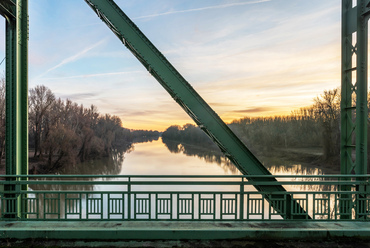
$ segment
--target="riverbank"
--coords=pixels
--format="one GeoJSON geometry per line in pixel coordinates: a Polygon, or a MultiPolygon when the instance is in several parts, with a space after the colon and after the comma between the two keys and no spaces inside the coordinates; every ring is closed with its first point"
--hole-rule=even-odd
{"type": "MultiPolygon", "coordinates": [[[[42,165],[42,164],[40,161],[40,159],[35,159],[32,154],[33,154],[34,151],[33,150],[29,150],[28,154],[29,156],[28,164],[29,170],[29,174],[37,174],[38,170],[42,165]]],[[[5,167],[5,159],[2,159],[1,163],[0,164],[0,175],[4,175],[6,174],[5,167]]]]}
{"type": "MultiPolygon", "coordinates": [[[[288,148],[275,147],[267,150],[263,147],[255,146],[251,151],[267,168],[275,166],[283,166],[302,165],[303,167],[318,168],[326,174],[340,174],[340,164],[330,161],[324,161],[323,156],[322,147],[288,148]]],[[[218,156],[224,156],[218,147],[214,145],[210,146],[186,143],[187,142],[181,142],[170,140],[163,140],[163,142],[172,153],[177,153],[181,152],[188,156],[197,156],[202,157],[211,155],[218,156]]]]}
{"type": "MultiPolygon", "coordinates": [[[[271,157],[277,157],[283,160],[301,164],[308,167],[313,167],[318,168],[322,170],[327,174],[340,174],[340,163],[331,161],[324,161],[323,156],[322,147],[308,147],[306,148],[274,148],[271,152],[271,157]]],[[[338,160],[339,162],[339,157],[338,160]]]]}
{"type": "MultiPolygon", "coordinates": [[[[47,162],[48,158],[44,156],[40,157],[34,157],[34,150],[30,149],[28,153],[29,158],[28,161],[28,175],[43,174],[103,174],[109,172],[113,173],[118,173],[119,169],[115,168],[123,162],[123,155],[128,152],[132,149],[133,143],[127,143],[125,147],[120,147],[120,149],[113,149],[110,156],[105,156],[95,157],[95,159],[89,159],[83,162],[70,163],[66,164],[61,164],[57,166],[51,167],[47,167],[47,162]],[[97,161],[101,161],[101,159],[105,163],[94,163],[97,161]]],[[[0,175],[6,175],[5,166],[5,159],[2,159],[0,166],[0,175]]],[[[56,161],[59,156],[54,154],[53,161],[56,161]]]]}

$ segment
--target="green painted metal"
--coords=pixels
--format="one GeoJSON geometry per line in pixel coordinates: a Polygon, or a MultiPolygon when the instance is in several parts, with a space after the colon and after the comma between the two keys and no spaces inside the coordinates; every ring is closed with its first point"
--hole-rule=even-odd
{"type": "MultiPolygon", "coordinates": [[[[367,174],[367,137],[368,105],[367,98],[368,90],[367,74],[368,68],[368,22],[370,10],[370,0],[358,0],[355,2],[351,0],[342,0],[342,55],[341,116],[341,174],[350,174],[363,175],[367,174]]],[[[350,206],[345,205],[341,207],[342,218],[348,218],[352,214],[350,206]]],[[[342,195],[343,199],[348,199],[349,195],[342,195]]],[[[360,206],[361,210],[367,206],[360,206]]]]}
{"type": "Polygon", "coordinates": [[[144,246],[151,247],[213,247],[228,246],[262,247],[257,243],[252,243],[251,240],[259,240],[264,241],[263,245],[270,244],[273,248],[277,239],[280,247],[353,247],[354,243],[358,247],[367,247],[370,236],[370,227],[368,222],[335,222],[272,221],[266,222],[256,221],[252,222],[248,221],[237,222],[231,221],[215,222],[180,222],[176,221],[156,222],[135,222],[131,221],[111,222],[94,221],[68,222],[42,222],[24,221],[22,222],[0,222],[0,237],[3,241],[2,246],[27,247],[140,247],[144,246]],[[230,243],[211,241],[213,239],[232,239],[230,243]],[[143,240],[167,240],[159,243],[154,243],[150,241],[143,242],[143,240]],[[21,239],[27,239],[22,244],[21,239]],[[130,240],[128,243],[121,240],[130,240]],[[207,240],[202,243],[198,240],[207,240]],[[174,243],[168,243],[170,239],[174,243]]]}
{"type": "MultiPolygon", "coordinates": [[[[211,198],[203,198],[190,192],[191,197],[182,200],[194,203],[198,199],[198,212],[216,218],[216,214],[209,209],[216,209],[216,198],[230,208],[235,208],[236,204],[241,209],[250,208],[253,201],[268,205],[277,212],[268,212],[269,219],[278,214],[287,219],[310,219],[307,213],[308,205],[308,194],[302,198],[294,198],[294,192],[288,192],[283,188],[284,183],[278,182],[238,138],[167,60],[112,0],[85,0],[98,15],[189,115],[212,139],[243,174],[248,175],[249,183],[260,191],[260,199],[249,197],[256,193],[245,192],[244,183],[239,184],[240,192],[232,192],[233,198],[228,198],[219,192],[213,192],[211,198]],[[207,206],[208,211],[201,211],[207,206]]],[[[367,86],[367,43],[368,21],[370,10],[370,0],[342,0],[342,92],[341,115],[341,174],[355,173],[359,183],[345,182],[349,178],[341,177],[338,183],[340,190],[333,195],[327,191],[326,200],[335,197],[335,207],[340,206],[335,218],[351,219],[353,210],[357,219],[367,219],[368,203],[367,195],[368,185],[360,182],[368,180],[359,176],[367,173],[367,86]],[[352,39],[354,32],[356,34],[355,45],[352,39]],[[356,185],[356,193],[352,193],[353,185],[356,185]],[[355,106],[352,96],[356,96],[355,106]],[[355,150],[355,160],[351,157],[355,150]],[[356,63],[352,65],[354,56],[356,63]],[[357,82],[352,82],[354,77],[357,82]]],[[[0,3],[0,14],[6,18],[6,112],[7,116],[6,151],[6,175],[28,175],[28,99],[27,71],[28,27],[27,0],[5,0],[0,3]]],[[[2,218],[15,218],[26,219],[29,214],[27,181],[28,177],[8,177],[4,184],[2,218]]],[[[137,214],[151,215],[151,206],[162,211],[156,215],[155,220],[161,214],[170,214],[172,220],[173,199],[179,199],[179,195],[161,198],[158,193],[152,194],[146,193],[148,197],[134,195],[127,198],[129,207],[132,201],[141,203],[126,215],[128,219],[136,219],[137,214]],[[157,201],[152,204],[153,196],[157,201]]],[[[73,206],[85,197],[90,200],[93,211],[86,216],[94,215],[104,207],[102,199],[106,197],[115,203],[114,208],[118,208],[123,194],[119,197],[101,194],[91,199],[86,193],[72,192],[78,196],[68,197],[68,192],[60,192],[48,200],[59,203],[64,196],[68,200],[64,206],[58,205],[53,211],[60,217],[61,209],[71,209],[78,212],[73,206]]],[[[243,220],[244,214],[232,212],[232,217],[243,220]]],[[[315,193],[311,195],[314,201],[326,202],[315,193]]],[[[323,214],[313,212],[313,219],[323,214]]],[[[128,182],[127,189],[131,190],[132,184],[128,182]]],[[[74,182],[63,181],[67,184],[73,184],[74,182]]],[[[190,204],[191,208],[195,210],[195,205],[190,204]]],[[[83,215],[77,214],[80,220],[83,215]]],[[[35,200],[38,206],[40,200],[35,200]]],[[[103,214],[97,214],[102,218],[103,214]]]]}
{"type": "Polygon", "coordinates": [[[351,173],[355,165],[354,165],[352,157],[352,150],[356,148],[353,143],[352,138],[355,129],[355,125],[353,122],[353,113],[356,106],[353,106],[352,95],[354,91],[352,80],[352,74],[356,69],[352,64],[352,55],[354,54],[355,48],[352,43],[352,34],[356,29],[356,20],[357,14],[352,6],[352,0],[343,0],[342,3],[342,74],[341,97],[341,173],[344,174],[351,173]]]}
{"type": "Polygon", "coordinates": [[[364,11],[369,8],[369,0],[359,0],[357,3],[357,35],[356,62],[357,66],[356,73],[356,126],[356,161],[355,174],[367,174],[367,138],[368,108],[368,59],[368,20],[370,16],[368,11],[364,11]]]}
{"type": "Polygon", "coordinates": [[[346,174],[354,173],[359,175],[367,173],[367,130],[368,114],[367,99],[368,85],[367,80],[368,36],[369,0],[358,0],[355,7],[352,0],[342,0],[342,68],[341,123],[341,173],[346,174]],[[355,160],[353,157],[355,151],[355,160]]]}
{"type": "MultiPolygon", "coordinates": [[[[154,77],[205,133],[218,145],[221,150],[235,165],[244,175],[271,175],[269,171],[261,163],[229,128],[222,120],[191,86],[172,65],[126,15],[112,0],[85,0],[101,19],[113,32],[154,77]]],[[[285,192],[285,189],[279,185],[273,186],[257,186],[257,189],[264,192],[277,191],[285,192]]],[[[276,210],[286,217],[292,202],[290,196],[281,195],[287,199],[287,204],[276,210]]],[[[273,177],[268,180],[275,180],[273,177]]]]}
{"type": "MultiPolygon", "coordinates": [[[[344,205],[350,206],[352,212],[347,218],[353,221],[370,221],[370,209],[361,209],[360,206],[370,206],[370,197],[365,189],[369,184],[369,176],[345,175],[317,176],[277,176],[279,181],[268,180],[275,176],[139,176],[63,175],[38,175],[34,176],[0,176],[6,179],[0,180],[0,185],[11,186],[16,190],[5,193],[0,191],[0,201],[2,206],[9,203],[16,203],[16,199],[20,198],[28,207],[22,210],[20,221],[123,221],[197,221],[277,221],[282,219],[295,220],[297,216],[308,221],[341,221],[343,216],[340,207],[344,205]],[[283,193],[279,191],[269,192],[258,192],[253,187],[277,186],[282,185],[290,189],[283,193]],[[275,207],[288,209],[286,200],[287,196],[292,197],[290,212],[283,216],[277,211],[275,207]],[[21,185],[29,185],[30,190],[23,190],[21,185]],[[106,191],[104,186],[108,186],[112,190],[106,191]],[[9,199],[9,193],[17,197],[9,199]],[[294,206],[292,202],[297,202],[300,207],[294,206]],[[19,180],[5,180],[12,177],[19,180]],[[340,197],[347,194],[348,198],[340,197]],[[344,192],[343,188],[349,189],[344,192]]],[[[2,207],[0,219],[4,221],[14,220],[7,215],[7,209],[2,207]]]]}
{"type": "MultiPolygon", "coordinates": [[[[28,0],[5,0],[0,3],[0,14],[6,18],[6,174],[11,175],[28,174],[28,0]]],[[[21,204],[21,200],[17,198],[17,203],[8,205],[9,215],[20,217],[19,215],[26,206],[21,204]]],[[[27,190],[27,185],[22,185],[23,189],[27,190]]],[[[6,188],[6,190],[15,190],[12,188],[6,188]]]]}

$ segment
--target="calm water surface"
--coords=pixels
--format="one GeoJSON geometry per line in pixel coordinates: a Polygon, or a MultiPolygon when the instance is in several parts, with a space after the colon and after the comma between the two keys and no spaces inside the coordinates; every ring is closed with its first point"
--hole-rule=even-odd
{"type": "MultiPolygon", "coordinates": [[[[193,146],[169,143],[163,143],[161,139],[149,142],[141,143],[137,143],[128,151],[115,153],[112,158],[93,161],[77,165],[71,168],[65,168],[58,173],[60,174],[116,175],[241,175],[237,168],[228,160],[218,152],[193,146]]],[[[300,164],[293,161],[285,161],[275,158],[259,158],[273,175],[320,175],[325,174],[323,170],[313,166],[300,164]]],[[[92,190],[111,191],[120,190],[116,186],[102,185],[57,185],[30,186],[36,190],[42,189],[47,190],[53,189],[58,190],[92,190]]],[[[306,190],[303,186],[285,186],[287,189],[306,190]]],[[[107,179],[110,180],[119,180],[117,179],[107,179]]]]}
{"type": "MultiPolygon", "coordinates": [[[[242,175],[235,166],[217,152],[208,151],[199,147],[189,146],[177,145],[177,149],[169,148],[160,139],[155,141],[144,143],[139,143],[134,145],[134,149],[130,152],[125,154],[122,163],[119,174],[122,175],[242,175]]],[[[325,173],[319,168],[313,166],[303,165],[289,161],[283,161],[276,159],[268,158],[270,159],[259,158],[265,165],[269,169],[272,174],[279,175],[320,175],[325,173]]]]}
{"type": "MultiPolygon", "coordinates": [[[[123,152],[116,152],[112,158],[80,164],[70,168],[65,168],[58,174],[79,174],[112,175],[241,175],[234,165],[219,153],[193,146],[173,143],[163,143],[161,139],[149,142],[141,143],[136,143],[129,151],[123,152]]],[[[306,165],[302,165],[293,161],[285,161],[275,158],[259,158],[270,171],[274,175],[321,175],[325,172],[317,167],[306,165]]],[[[92,184],[88,185],[39,185],[33,190],[77,190],[101,192],[105,191],[126,192],[128,187],[124,185],[97,185],[92,184]]],[[[174,188],[168,189],[168,186],[158,186],[158,189],[152,186],[136,185],[134,190],[147,191],[165,190],[178,191],[174,188]]],[[[313,190],[308,186],[284,186],[289,190],[313,190]]],[[[234,189],[224,189],[222,185],[215,186],[210,186],[212,190],[238,190],[238,188],[234,189]]],[[[81,203],[82,212],[85,212],[86,206],[86,201],[85,197],[81,203]]],[[[251,186],[246,186],[245,190],[256,190],[251,186]]],[[[313,189],[319,191],[331,189],[318,188],[313,189]]],[[[103,198],[103,204],[107,205],[107,199],[103,198]]],[[[192,189],[187,186],[186,190],[199,190],[197,189],[192,189]]],[[[107,180],[119,180],[113,178],[107,180]]],[[[180,188],[184,186],[179,185],[180,188]]]]}
{"type": "MultiPolygon", "coordinates": [[[[57,174],[82,174],[105,175],[241,175],[237,168],[219,152],[191,145],[170,143],[164,143],[160,139],[149,142],[135,143],[129,151],[115,153],[112,158],[91,161],[60,170],[57,174]]],[[[288,161],[280,158],[268,157],[257,157],[273,175],[316,175],[329,174],[322,169],[313,165],[307,164],[302,164],[296,161],[288,161]]]]}

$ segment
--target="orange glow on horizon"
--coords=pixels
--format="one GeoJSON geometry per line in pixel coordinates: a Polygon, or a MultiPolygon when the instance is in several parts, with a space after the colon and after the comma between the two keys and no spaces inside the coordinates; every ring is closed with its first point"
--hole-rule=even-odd
{"type": "MultiPolygon", "coordinates": [[[[169,127],[173,125],[177,125],[182,126],[188,123],[195,124],[190,118],[187,120],[181,119],[183,120],[172,120],[167,123],[156,123],[154,120],[151,124],[150,120],[144,123],[142,122],[131,122],[128,120],[122,120],[123,122],[123,127],[126,128],[134,130],[151,130],[156,131],[163,132],[169,127]]],[[[261,117],[265,118],[277,116],[286,116],[290,115],[292,111],[297,110],[301,107],[288,110],[281,110],[281,111],[270,114],[257,113],[253,113],[245,115],[242,114],[236,115],[233,112],[233,116],[221,116],[221,119],[227,124],[231,123],[232,121],[240,119],[245,117],[249,117],[254,118],[261,117]]]]}

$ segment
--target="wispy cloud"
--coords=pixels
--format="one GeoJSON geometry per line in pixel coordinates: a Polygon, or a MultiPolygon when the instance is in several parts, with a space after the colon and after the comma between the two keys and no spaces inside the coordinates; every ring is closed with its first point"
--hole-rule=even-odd
{"type": "Polygon", "coordinates": [[[206,10],[215,9],[225,8],[239,6],[255,4],[273,1],[271,0],[254,0],[256,1],[251,1],[245,2],[235,3],[219,5],[209,6],[200,8],[196,8],[184,10],[179,10],[171,11],[155,14],[137,17],[132,19],[136,20],[148,18],[152,18],[156,17],[169,15],[181,13],[185,13],[202,11],[206,10]]]}
{"type": "Polygon", "coordinates": [[[255,113],[259,113],[259,114],[263,112],[267,112],[276,110],[276,108],[272,107],[254,107],[256,108],[251,108],[247,109],[239,110],[232,111],[232,112],[245,114],[255,113]]]}
{"type": "Polygon", "coordinates": [[[61,77],[57,77],[43,78],[43,80],[55,80],[68,79],[85,78],[101,77],[112,76],[129,74],[138,73],[143,73],[143,71],[124,71],[122,72],[113,72],[105,73],[89,74],[77,75],[73,76],[61,77]]]}
{"type": "Polygon", "coordinates": [[[57,95],[63,99],[80,99],[93,98],[99,96],[99,93],[95,93],[91,92],[92,93],[77,93],[61,94],[57,95]]]}
{"type": "Polygon", "coordinates": [[[48,73],[62,66],[77,60],[83,56],[91,50],[98,46],[102,44],[107,40],[105,39],[102,40],[90,46],[75,54],[67,58],[66,58],[56,65],[47,70],[43,73],[36,77],[36,78],[40,78],[47,74],[48,73]]]}

